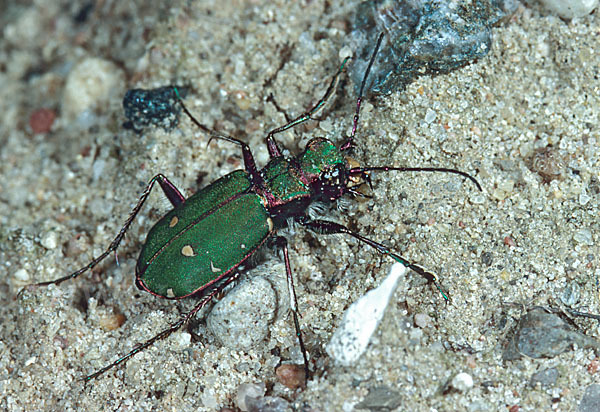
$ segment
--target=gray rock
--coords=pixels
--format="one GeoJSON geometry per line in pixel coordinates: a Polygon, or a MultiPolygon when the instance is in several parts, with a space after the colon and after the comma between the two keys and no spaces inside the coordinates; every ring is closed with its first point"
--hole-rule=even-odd
{"type": "Polygon", "coordinates": [[[539,307],[535,307],[525,314],[520,320],[512,335],[508,340],[503,355],[503,360],[515,360],[520,358],[524,355],[533,358],[552,358],[568,350],[574,345],[585,348],[593,348],[596,352],[600,351],[600,345],[596,340],[581,333],[573,326],[566,322],[562,318],[539,307]]]}
{"type": "Polygon", "coordinates": [[[600,384],[593,384],[588,386],[579,405],[578,412],[596,412],[600,410],[600,384]]]}
{"type": "Polygon", "coordinates": [[[532,375],[530,382],[530,386],[534,387],[538,384],[541,386],[546,388],[554,386],[558,378],[559,374],[558,369],[553,367],[539,371],[532,375]]]}
{"type": "Polygon", "coordinates": [[[382,31],[386,34],[379,54],[373,66],[367,90],[376,94],[388,94],[397,89],[402,89],[420,75],[428,73],[447,73],[489,53],[492,42],[492,26],[513,13],[517,3],[513,1],[491,0],[454,0],[450,1],[420,0],[401,1],[393,0],[373,0],[362,3],[358,6],[352,34],[352,49],[356,51],[356,58],[350,70],[350,75],[358,89],[378,36],[382,31]]]}
{"type": "Polygon", "coordinates": [[[231,348],[242,349],[248,349],[265,340],[268,335],[270,326],[275,317],[277,306],[277,295],[271,283],[263,277],[255,276],[244,280],[232,290],[227,293],[224,298],[216,304],[207,318],[207,326],[223,345],[231,348]]]}
{"type": "Polygon", "coordinates": [[[357,409],[367,409],[371,411],[388,411],[397,408],[401,402],[401,396],[399,392],[385,386],[379,386],[370,389],[366,397],[354,407],[357,409]]]}

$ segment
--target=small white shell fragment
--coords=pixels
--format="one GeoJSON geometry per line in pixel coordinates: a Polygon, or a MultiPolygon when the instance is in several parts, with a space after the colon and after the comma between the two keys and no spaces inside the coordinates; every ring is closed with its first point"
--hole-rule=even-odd
{"type": "Polygon", "coordinates": [[[364,353],[371,338],[383,316],[390,299],[393,295],[399,280],[405,276],[406,267],[396,262],[391,268],[389,274],[378,287],[368,292],[360,298],[347,309],[340,325],[332,337],[326,348],[327,353],[338,363],[345,366],[351,366],[364,353]]]}

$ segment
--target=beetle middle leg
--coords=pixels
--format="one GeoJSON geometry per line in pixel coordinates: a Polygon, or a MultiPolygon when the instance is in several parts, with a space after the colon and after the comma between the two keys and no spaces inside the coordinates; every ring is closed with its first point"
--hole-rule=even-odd
{"type": "Polygon", "coordinates": [[[175,185],[162,174],[157,174],[150,180],[139,199],[137,203],[130,213],[127,219],[117,235],[106,250],[102,254],[95,258],[85,266],[70,274],[54,280],[35,283],[25,286],[20,293],[26,288],[33,286],[45,286],[53,284],[57,285],[67,280],[75,278],[79,276],[87,271],[92,269],[108,256],[111,252],[116,251],[130,226],[145,202],[156,182],[158,182],[165,195],[170,202],[175,207],[185,202],[185,199],[175,185]]]}
{"type": "Polygon", "coordinates": [[[318,220],[300,219],[299,223],[317,233],[324,234],[347,234],[368,245],[374,248],[380,253],[391,257],[398,262],[419,274],[429,282],[434,284],[447,302],[449,299],[448,295],[444,290],[439,283],[436,275],[411,262],[399,255],[393,252],[391,249],[384,245],[357,233],[340,224],[334,222],[323,220],[318,220]]]}
{"type": "Polygon", "coordinates": [[[287,283],[288,287],[290,307],[292,314],[297,337],[303,357],[305,374],[305,381],[309,376],[309,371],[307,354],[303,340],[299,320],[299,313],[295,289],[293,281],[293,276],[289,259],[288,248],[288,243],[286,238],[282,236],[277,236],[275,239],[275,245],[283,254],[286,271],[287,283]]]}

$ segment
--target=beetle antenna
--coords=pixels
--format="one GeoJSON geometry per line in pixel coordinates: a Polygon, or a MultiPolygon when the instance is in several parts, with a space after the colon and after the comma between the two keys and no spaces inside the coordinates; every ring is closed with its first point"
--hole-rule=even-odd
{"type": "Polygon", "coordinates": [[[482,191],[482,187],[479,183],[474,177],[467,173],[459,170],[447,168],[425,167],[389,167],[386,166],[382,167],[364,167],[352,168],[348,170],[348,174],[358,174],[367,172],[372,171],[389,171],[412,172],[440,172],[457,174],[461,176],[465,177],[471,181],[476,186],[479,191],[482,191]]]}
{"type": "Polygon", "coordinates": [[[353,140],[356,134],[363,97],[364,88],[365,88],[368,77],[378,52],[383,39],[384,34],[382,31],[379,36],[373,53],[369,62],[363,78],[359,92],[359,96],[357,100],[356,107],[356,111],[353,120],[353,125],[351,134],[346,141],[340,148],[341,152],[350,149],[353,145],[353,140]]]}

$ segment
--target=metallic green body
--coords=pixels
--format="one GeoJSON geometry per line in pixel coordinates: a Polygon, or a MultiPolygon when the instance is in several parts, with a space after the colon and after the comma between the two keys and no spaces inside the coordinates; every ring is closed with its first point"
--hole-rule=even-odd
{"type": "Polygon", "coordinates": [[[182,298],[202,289],[231,272],[248,258],[270,235],[272,228],[272,222],[260,196],[251,190],[252,186],[248,173],[242,170],[238,170],[227,175],[199,191],[164,216],[149,232],[139,257],[136,270],[138,281],[143,288],[156,295],[169,298],[182,298]]]}
{"type": "Polygon", "coordinates": [[[261,172],[268,190],[277,201],[284,204],[300,197],[310,197],[311,193],[308,185],[302,182],[300,174],[294,169],[289,160],[281,157],[271,160],[261,172]]]}
{"type": "Polygon", "coordinates": [[[322,138],[315,138],[308,143],[305,150],[299,157],[300,168],[304,174],[309,175],[318,176],[325,171],[332,168],[337,165],[345,165],[346,161],[341,151],[329,140],[322,138]]]}
{"type": "Polygon", "coordinates": [[[222,278],[228,276],[263,244],[268,237],[290,217],[301,215],[315,195],[311,184],[325,171],[337,165],[344,165],[345,161],[340,151],[327,139],[313,139],[307,146],[306,150],[296,158],[286,159],[282,156],[274,158],[260,171],[263,184],[254,185],[249,173],[243,170],[233,172],[202,189],[169,212],[149,231],[137,263],[136,274],[138,286],[158,296],[176,299],[186,297],[207,287],[222,278]]]}

